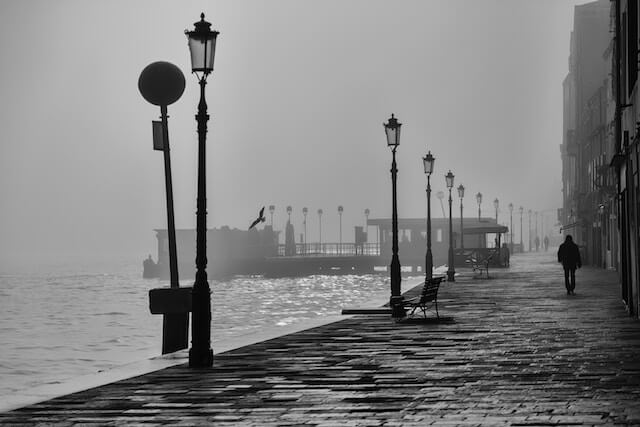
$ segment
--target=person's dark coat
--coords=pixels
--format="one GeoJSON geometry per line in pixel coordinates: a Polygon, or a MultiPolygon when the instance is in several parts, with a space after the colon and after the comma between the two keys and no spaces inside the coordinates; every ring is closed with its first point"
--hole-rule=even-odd
{"type": "Polygon", "coordinates": [[[581,267],[581,260],[579,248],[572,240],[571,238],[567,238],[564,243],[561,244],[558,251],[558,262],[562,263],[564,268],[574,269],[581,267]]]}

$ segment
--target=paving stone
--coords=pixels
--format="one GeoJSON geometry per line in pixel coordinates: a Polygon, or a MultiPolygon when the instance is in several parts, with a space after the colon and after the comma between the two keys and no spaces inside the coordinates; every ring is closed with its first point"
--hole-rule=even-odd
{"type": "Polygon", "coordinates": [[[578,273],[577,296],[565,295],[562,272],[550,253],[514,254],[510,270],[492,270],[490,279],[475,279],[463,271],[455,283],[444,283],[440,289],[439,309],[443,319],[397,323],[388,317],[361,315],[217,355],[213,369],[192,371],[185,364],[0,414],[0,424],[13,425],[240,425],[273,426],[316,425],[421,425],[640,425],[640,322],[628,317],[620,301],[616,272],[583,267],[578,273]]]}

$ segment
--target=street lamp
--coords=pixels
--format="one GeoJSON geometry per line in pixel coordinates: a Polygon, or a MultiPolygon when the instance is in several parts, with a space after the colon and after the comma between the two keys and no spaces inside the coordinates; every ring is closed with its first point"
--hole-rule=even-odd
{"type": "Polygon", "coordinates": [[[342,220],[343,206],[339,205],[337,211],[338,209],[339,219],[339,246],[338,251],[340,255],[342,252],[342,220]]]}
{"type": "Polygon", "coordinates": [[[538,251],[539,247],[538,222],[538,211],[535,211],[535,235],[534,242],[536,247],[536,251],[538,251]]]}
{"type": "Polygon", "coordinates": [[[524,209],[521,205],[519,208],[520,218],[520,249],[523,253],[524,252],[523,241],[522,219],[524,209]]]}
{"type": "MultiPolygon", "coordinates": [[[[478,204],[478,222],[480,222],[481,218],[481,211],[482,195],[479,191],[476,195],[476,200],[478,204]]],[[[482,234],[479,234],[479,238],[478,245],[479,248],[482,247],[482,234]]]]}
{"type": "Polygon", "coordinates": [[[368,218],[370,214],[370,210],[369,208],[365,208],[364,212],[365,218],[365,232],[367,235],[366,239],[368,243],[368,218]]]}
{"type": "Polygon", "coordinates": [[[447,281],[454,282],[455,280],[454,256],[453,245],[452,217],[452,189],[454,185],[454,176],[450,170],[449,171],[446,176],[445,174],[446,183],[449,193],[449,200],[448,198],[449,206],[449,246],[448,261],[449,267],[447,271],[447,281]]]}
{"type": "Polygon", "coordinates": [[[396,151],[400,141],[401,125],[392,114],[387,123],[383,123],[388,145],[391,149],[392,153],[391,175],[392,179],[392,258],[390,268],[390,284],[391,290],[390,305],[392,309],[392,316],[396,318],[405,316],[406,314],[402,305],[401,286],[401,267],[398,254],[398,229],[397,206],[397,190],[396,186],[397,176],[396,151]]]}
{"type": "Polygon", "coordinates": [[[498,221],[498,216],[499,204],[499,200],[496,198],[493,202],[493,203],[495,210],[495,214],[496,224],[498,221]]]}
{"type": "Polygon", "coordinates": [[[433,261],[431,245],[431,213],[430,200],[431,194],[430,177],[433,172],[435,159],[430,150],[423,159],[424,171],[427,176],[427,186],[426,190],[427,198],[427,225],[426,223],[427,231],[427,249],[425,257],[425,267],[426,279],[432,279],[433,261]]]}
{"type": "Polygon", "coordinates": [[[510,246],[509,248],[510,252],[513,252],[513,217],[512,219],[513,213],[513,209],[514,207],[512,203],[509,203],[508,207],[510,212],[510,246]]]}
{"type": "Polygon", "coordinates": [[[319,218],[319,240],[320,250],[322,253],[322,217],[323,211],[322,209],[318,209],[317,213],[319,218]]]}
{"type": "Polygon", "coordinates": [[[275,205],[270,205],[269,208],[270,216],[271,226],[273,230],[273,216],[275,209],[275,205]]]}
{"type": "Polygon", "coordinates": [[[457,189],[459,198],[460,198],[460,215],[461,213],[460,221],[460,225],[461,249],[464,249],[464,243],[463,222],[463,200],[465,187],[461,184],[460,184],[457,189]]]}
{"type": "Polygon", "coordinates": [[[307,220],[308,209],[307,207],[303,207],[302,211],[304,219],[303,221],[304,229],[304,238],[303,253],[306,253],[307,241],[307,220]]]}
{"type": "Polygon", "coordinates": [[[291,206],[287,206],[286,209],[286,211],[288,215],[288,220],[290,223],[290,216],[292,212],[292,208],[291,206]]]}
{"type": "Polygon", "coordinates": [[[207,263],[206,248],[206,143],[207,123],[209,119],[205,97],[206,79],[213,70],[216,42],[219,32],[210,30],[211,24],[204,20],[204,13],[202,13],[198,22],[194,23],[195,29],[191,31],[185,31],[190,51],[192,71],[199,78],[200,92],[200,98],[196,117],[198,137],[198,169],[197,218],[196,237],[197,241],[196,256],[196,274],[192,297],[192,347],[189,352],[189,366],[194,368],[203,367],[211,367],[213,363],[213,353],[211,347],[210,331],[211,325],[211,293],[207,278],[206,267],[207,263]]]}
{"type": "Polygon", "coordinates": [[[365,235],[365,242],[363,243],[368,243],[368,218],[370,214],[370,209],[366,208],[364,211],[365,219],[364,229],[365,235]]]}
{"type": "Polygon", "coordinates": [[[531,236],[531,219],[532,211],[530,208],[528,211],[528,242],[529,252],[531,252],[532,246],[531,248],[532,243],[531,236]]]}

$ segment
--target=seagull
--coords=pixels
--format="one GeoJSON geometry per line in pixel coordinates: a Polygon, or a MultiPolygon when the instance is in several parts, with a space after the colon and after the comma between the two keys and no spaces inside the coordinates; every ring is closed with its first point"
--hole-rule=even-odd
{"type": "Polygon", "coordinates": [[[253,221],[249,228],[249,230],[251,229],[259,223],[261,222],[265,222],[264,211],[265,207],[263,206],[259,213],[259,215],[257,219],[253,221]]]}

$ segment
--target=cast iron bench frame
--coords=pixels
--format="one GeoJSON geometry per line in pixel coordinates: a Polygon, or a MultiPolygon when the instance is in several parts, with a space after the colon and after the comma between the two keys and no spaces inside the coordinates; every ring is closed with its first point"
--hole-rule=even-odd
{"type": "Polygon", "coordinates": [[[478,259],[474,257],[469,258],[464,262],[467,262],[472,269],[473,272],[479,272],[481,278],[483,271],[486,272],[486,277],[489,278],[489,265],[495,253],[493,253],[486,258],[482,260],[478,260],[478,259]]]}
{"type": "Polygon", "coordinates": [[[411,309],[409,316],[412,316],[417,309],[421,309],[426,320],[427,317],[426,310],[435,305],[436,313],[438,320],[439,316],[437,302],[437,296],[440,284],[445,277],[441,276],[439,277],[434,277],[430,279],[426,279],[422,289],[421,295],[407,300],[403,301],[403,307],[406,309],[411,309]]]}

